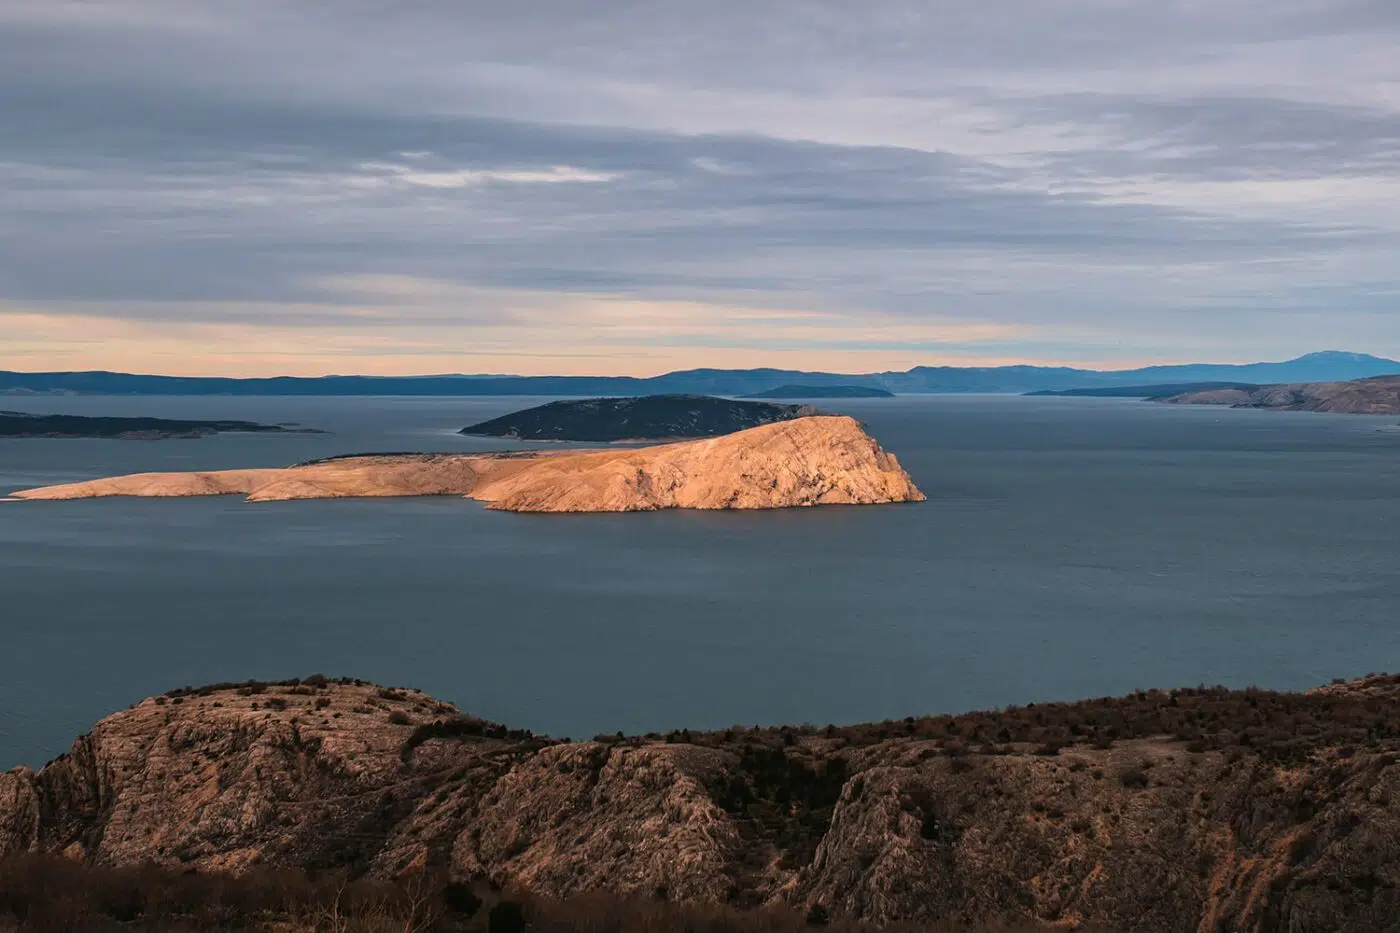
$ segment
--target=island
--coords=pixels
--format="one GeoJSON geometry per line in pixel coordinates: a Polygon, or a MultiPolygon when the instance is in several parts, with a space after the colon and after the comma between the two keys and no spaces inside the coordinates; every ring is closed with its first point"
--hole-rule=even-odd
{"type": "Polygon", "coordinates": [[[1306,383],[1227,387],[1193,391],[1156,397],[1150,400],[1169,404],[1224,405],[1232,407],[1295,411],[1385,415],[1400,414],[1400,376],[1379,376],[1343,382],[1306,383]]]}
{"type": "Polygon", "coordinates": [[[1233,389],[1246,390],[1258,389],[1257,385],[1233,382],[1194,382],[1188,383],[1160,384],[1043,390],[1022,393],[1028,397],[1078,397],[1159,399],[1180,394],[1233,389]]]}
{"type": "Polygon", "coordinates": [[[137,474],[14,492],[14,499],[59,500],[114,496],[172,497],[241,494],[254,501],[326,498],[455,495],[486,502],[490,508],[518,512],[612,512],[669,509],[764,509],[835,504],[866,504],[922,501],[924,497],[893,455],[882,450],[853,418],[820,414],[774,423],[719,437],[638,448],[474,453],[409,453],[348,455],[279,468],[137,474]]]}
{"type": "Polygon", "coordinates": [[[249,421],[227,420],[176,420],[148,417],[121,417],[38,414],[0,410],[0,438],[94,438],[140,440],[208,437],[223,433],[324,433],[297,426],[263,424],[249,421]]]}
{"type": "Polygon", "coordinates": [[[608,442],[712,437],[816,413],[803,406],[740,401],[704,395],[664,394],[642,396],[555,401],[462,428],[459,434],[536,441],[608,442]]]}
{"type": "Polygon", "coordinates": [[[791,399],[814,398],[894,398],[894,393],[879,387],[860,385],[810,385],[786,384],[767,390],[742,396],[749,399],[791,399]]]}
{"type": "Polygon", "coordinates": [[[315,675],[295,679],[175,687],[103,718],[49,765],[0,773],[0,929],[15,931],[312,931],[729,931],[863,931],[1049,931],[1394,933],[1400,912],[1400,677],[1377,675],[1297,693],[1215,687],[1141,690],[1127,696],[836,726],[792,725],[560,739],[483,718],[419,690],[315,675]],[[24,911],[47,919],[28,927],[7,921],[24,911]],[[323,907],[291,909],[321,891],[323,907]]]}

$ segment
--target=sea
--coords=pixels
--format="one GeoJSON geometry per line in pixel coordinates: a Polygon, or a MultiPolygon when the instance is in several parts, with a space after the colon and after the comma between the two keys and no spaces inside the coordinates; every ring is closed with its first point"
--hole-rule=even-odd
{"type": "MultiPolygon", "coordinates": [[[[1400,666],[1400,419],[1169,406],[1123,399],[933,396],[819,402],[860,419],[928,494],[927,503],[773,511],[547,515],[498,514],[459,497],[247,503],[238,498],[0,501],[0,768],[42,765],[107,714],[175,686],[327,673],[422,689],[475,715],[559,737],[789,723],[841,724],[1203,684],[1299,689],[1400,666]]],[[[0,439],[0,499],[12,490],[129,472],[275,466],[338,453],[530,447],[455,434],[460,427],[545,400],[524,398],[10,397],[0,407],[25,411],[293,422],[330,432],[157,441],[0,439]]]]}

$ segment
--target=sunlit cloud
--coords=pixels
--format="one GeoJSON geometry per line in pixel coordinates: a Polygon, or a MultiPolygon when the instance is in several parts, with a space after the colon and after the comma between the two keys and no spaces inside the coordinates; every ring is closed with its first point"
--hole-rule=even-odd
{"type": "Polygon", "coordinates": [[[618,173],[589,171],[569,166],[555,165],[543,170],[475,170],[469,169],[429,170],[408,165],[387,163],[364,163],[360,167],[366,175],[360,181],[371,180],[388,185],[396,184],[443,189],[463,188],[492,183],[515,184],[567,184],[608,182],[618,177],[618,173]]]}

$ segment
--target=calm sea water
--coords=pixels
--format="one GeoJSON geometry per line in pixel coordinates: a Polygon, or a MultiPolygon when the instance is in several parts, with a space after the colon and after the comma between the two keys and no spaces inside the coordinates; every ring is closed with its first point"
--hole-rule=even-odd
{"type": "MultiPolygon", "coordinates": [[[[43,763],[104,714],[174,685],[325,673],[421,687],[478,715],[560,736],[783,722],[851,722],[1205,682],[1301,689],[1338,677],[1400,667],[1400,430],[1393,419],[1166,407],[1122,400],[935,397],[823,402],[863,419],[931,497],[921,505],[736,513],[528,516],[494,513],[458,498],[244,504],[236,498],[0,503],[0,767],[43,763]]],[[[0,492],[123,472],[276,465],[343,452],[487,449],[501,444],[452,434],[460,426],[535,402],[529,399],[19,398],[0,405],[21,410],[294,421],[334,431],[327,436],[239,436],[173,441],[0,440],[0,492]]]]}

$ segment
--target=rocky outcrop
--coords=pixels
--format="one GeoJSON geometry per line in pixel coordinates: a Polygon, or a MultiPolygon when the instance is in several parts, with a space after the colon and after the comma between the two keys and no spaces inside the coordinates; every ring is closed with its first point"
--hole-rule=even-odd
{"type": "Polygon", "coordinates": [[[1171,404],[1226,405],[1237,408],[1252,408],[1281,410],[1362,414],[1400,414],[1400,376],[1383,376],[1344,382],[1284,384],[1253,387],[1218,388],[1159,396],[1151,400],[1171,404]]]}
{"type": "Polygon", "coordinates": [[[862,504],[921,501],[924,497],[892,454],[885,452],[853,419],[842,416],[811,416],[759,427],[717,438],[627,450],[530,452],[501,454],[414,454],[351,456],[285,468],[130,475],[12,493],[23,499],[72,499],[106,496],[186,496],[244,494],[252,501],[369,496],[461,495],[489,503],[489,508],[529,512],[586,512],[673,509],[762,509],[831,504],[862,504]]]}
{"type": "Polygon", "coordinates": [[[248,684],[175,691],[109,717],[38,774],[23,768],[0,776],[0,852],[49,851],[106,864],[145,863],[237,871],[264,862],[394,876],[430,867],[561,897],[595,888],[700,902],[783,903],[878,921],[959,919],[976,922],[1032,918],[1072,928],[1082,923],[1153,933],[1301,930],[1386,931],[1400,910],[1400,679],[1374,677],[1305,694],[1193,690],[835,729],[776,729],[568,743],[476,720],[419,692],[313,678],[279,685],[248,684]]]}
{"type": "Polygon", "coordinates": [[[597,888],[650,893],[663,886],[671,898],[723,902],[735,883],[730,864],[743,845],[735,822],[710,796],[706,784],[732,770],[736,756],[720,750],[687,745],[610,746],[596,742],[550,747],[505,775],[480,802],[471,830],[459,837],[451,862],[457,871],[570,895],[597,888]]]}

